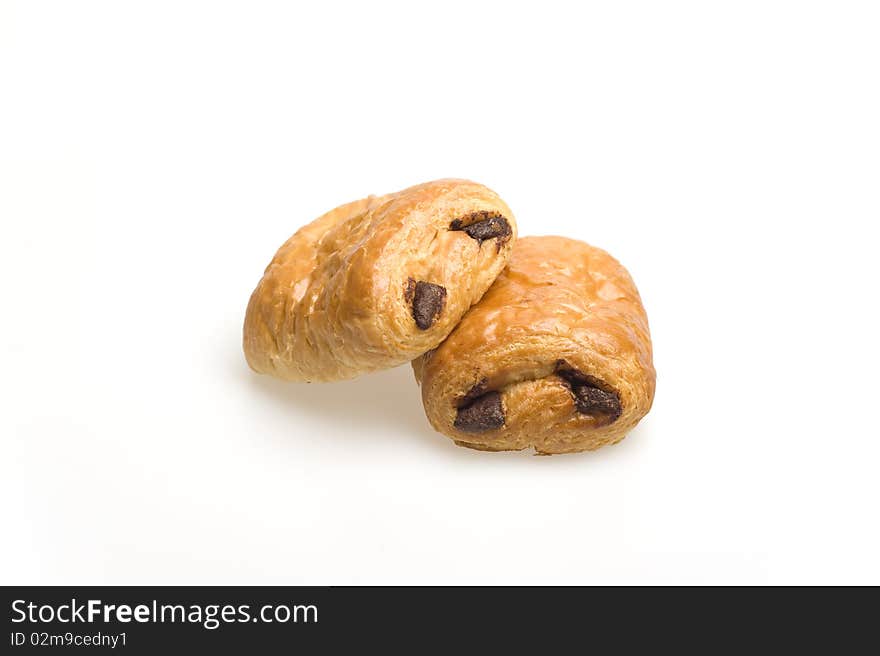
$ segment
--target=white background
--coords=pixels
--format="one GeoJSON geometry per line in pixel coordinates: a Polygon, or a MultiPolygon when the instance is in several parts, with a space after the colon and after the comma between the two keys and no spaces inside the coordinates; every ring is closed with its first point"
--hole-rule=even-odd
{"type": "Polygon", "coordinates": [[[878,220],[880,216],[880,11],[872,2],[375,3],[155,2],[3,2],[0,11],[0,274],[2,282],[2,411],[0,583],[880,583],[878,380],[878,220]],[[247,298],[275,250],[297,227],[342,202],[445,176],[472,178],[496,189],[515,211],[522,234],[565,234],[605,247],[629,268],[642,292],[653,330],[658,383],[654,410],[621,445],[591,454],[549,457],[465,451],[429,429],[409,366],[331,386],[283,384],[249,372],[239,338],[247,298]]]}

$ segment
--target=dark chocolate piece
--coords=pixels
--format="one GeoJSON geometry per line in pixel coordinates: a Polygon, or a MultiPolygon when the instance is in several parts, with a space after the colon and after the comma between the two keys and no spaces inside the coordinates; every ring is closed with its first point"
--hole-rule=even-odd
{"type": "Polygon", "coordinates": [[[459,408],[454,424],[454,428],[467,433],[481,433],[501,427],[506,422],[500,393],[496,391],[491,391],[480,396],[471,401],[469,405],[459,408]]]}
{"type": "Polygon", "coordinates": [[[439,316],[444,306],[447,293],[446,289],[442,286],[422,281],[416,282],[413,289],[410,283],[411,279],[407,283],[406,293],[408,301],[411,288],[412,288],[412,300],[413,316],[418,327],[422,330],[426,330],[431,327],[439,316]]]}
{"type": "Polygon", "coordinates": [[[598,414],[606,416],[611,424],[622,415],[622,408],[619,397],[616,391],[609,389],[607,385],[598,379],[574,368],[563,359],[559,359],[556,364],[556,372],[565,382],[571,391],[578,413],[594,415],[598,414]]]}
{"type": "Polygon", "coordinates": [[[579,386],[572,386],[572,391],[578,412],[585,414],[602,414],[608,416],[612,423],[620,417],[622,410],[617,393],[607,392],[599,388],[586,385],[579,386]]]}
{"type": "Polygon", "coordinates": [[[471,213],[467,218],[453,220],[450,225],[450,231],[464,231],[468,236],[482,244],[483,241],[499,237],[499,246],[510,238],[512,232],[509,222],[503,216],[485,211],[471,213]]]}

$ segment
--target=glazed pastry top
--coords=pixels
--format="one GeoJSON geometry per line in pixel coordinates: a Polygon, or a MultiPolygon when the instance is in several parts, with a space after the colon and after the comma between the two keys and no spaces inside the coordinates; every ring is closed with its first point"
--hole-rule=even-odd
{"type": "Polygon", "coordinates": [[[502,343],[512,345],[518,340],[543,335],[556,339],[564,336],[576,344],[588,345],[595,353],[617,358],[625,356],[634,358],[642,369],[653,370],[647,317],[637,289],[627,271],[606,252],[564,237],[542,236],[521,238],[513,252],[511,264],[467,317],[469,323],[479,324],[480,332],[463,329],[452,333],[438,357],[455,357],[455,353],[478,353],[484,346],[502,343]]]}

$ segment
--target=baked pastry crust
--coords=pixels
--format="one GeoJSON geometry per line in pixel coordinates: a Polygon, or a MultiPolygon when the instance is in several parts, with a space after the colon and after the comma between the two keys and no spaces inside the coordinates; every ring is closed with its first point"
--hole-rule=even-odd
{"type": "Polygon", "coordinates": [[[242,342],[248,363],[255,371],[294,381],[318,382],[348,379],[367,372],[400,365],[439,345],[469,308],[481,298],[508,261],[517,230],[509,207],[491,190],[472,181],[444,179],[415,186],[396,193],[354,201],[330,211],[296,232],[277,252],[249,300],[242,342]]]}
{"type": "Polygon", "coordinates": [[[490,451],[533,449],[541,455],[591,450],[620,441],[651,408],[656,383],[647,317],[634,283],[625,268],[604,251],[573,239],[547,236],[522,238],[516,243],[510,265],[440,346],[413,362],[427,416],[434,428],[463,446],[490,451]]]}

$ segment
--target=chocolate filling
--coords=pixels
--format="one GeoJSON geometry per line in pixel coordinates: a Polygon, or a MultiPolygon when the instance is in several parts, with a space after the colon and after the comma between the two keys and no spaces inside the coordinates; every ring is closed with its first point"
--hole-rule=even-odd
{"type": "MultiPolygon", "coordinates": [[[[467,433],[480,433],[501,427],[506,422],[500,393],[496,391],[490,391],[470,400],[468,404],[459,408],[454,423],[454,428],[467,433]]],[[[463,398],[468,399],[473,389],[463,398]]]]}
{"type": "Polygon", "coordinates": [[[499,214],[487,211],[477,211],[461,219],[454,219],[449,226],[451,231],[464,231],[467,235],[481,244],[488,239],[499,238],[498,247],[510,239],[512,232],[509,222],[499,214]]]}
{"type": "Polygon", "coordinates": [[[488,378],[484,377],[478,382],[463,396],[459,400],[456,407],[461,408],[470,405],[474,400],[488,392],[488,378]]]}
{"type": "Polygon", "coordinates": [[[564,360],[558,360],[556,366],[556,372],[566,383],[571,391],[577,411],[583,414],[596,415],[607,418],[609,424],[615,421],[622,415],[622,408],[618,393],[597,379],[573,368],[564,360]]]}
{"type": "Polygon", "coordinates": [[[572,391],[577,409],[580,413],[593,415],[600,414],[608,416],[611,422],[617,420],[620,416],[622,411],[619,399],[616,393],[607,392],[598,388],[583,385],[581,386],[572,386],[572,391]]]}
{"type": "Polygon", "coordinates": [[[418,327],[422,330],[426,330],[433,325],[441,313],[445,303],[447,292],[443,286],[423,281],[416,282],[413,278],[408,278],[405,290],[405,301],[412,303],[413,316],[418,327]]]}
{"type": "MultiPolygon", "coordinates": [[[[595,416],[603,423],[610,424],[617,420],[623,412],[618,393],[596,378],[574,368],[564,360],[557,360],[555,372],[570,390],[576,408],[579,413],[595,416]]],[[[458,430],[469,433],[480,433],[499,428],[505,424],[505,415],[500,391],[488,391],[488,378],[482,378],[469,391],[459,398],[457,404],[458,408],[454,426],[458,430]]]]}

